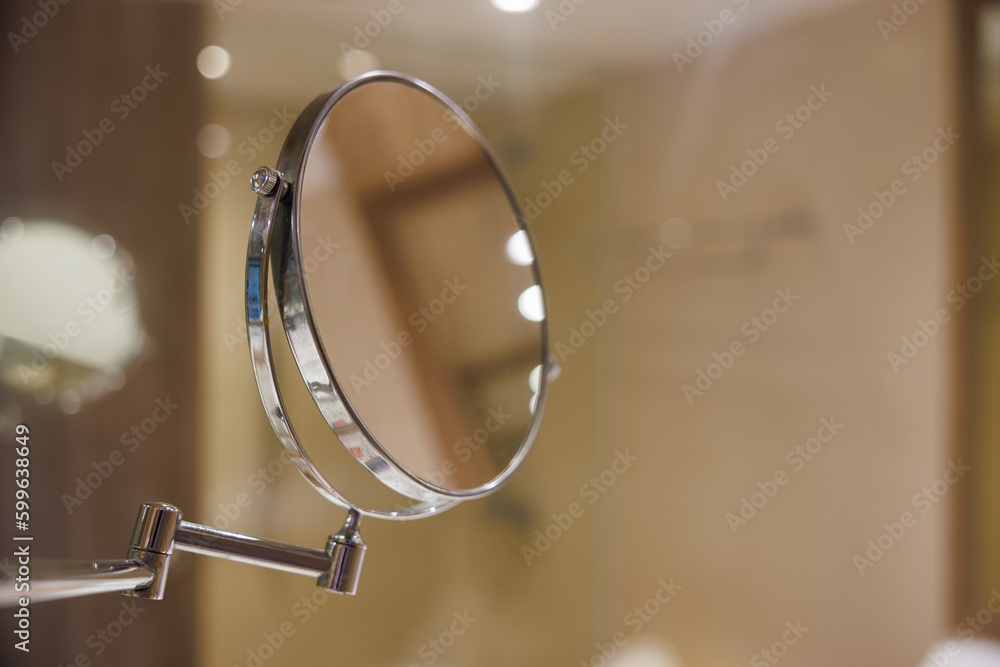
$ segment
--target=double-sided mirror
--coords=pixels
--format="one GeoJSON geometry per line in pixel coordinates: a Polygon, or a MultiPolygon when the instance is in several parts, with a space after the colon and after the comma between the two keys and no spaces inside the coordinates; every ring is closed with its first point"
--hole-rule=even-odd
{"type": "Polygon", "coordinates": [[[246,268],[246,311],[249,348],[260,395],[276,437],[295,466],[324,497],[349,510],[344,527],[328,539],[325,549],[311,549],[224,531],[182,520],[181,510],[164,503],[143,503],[125,562],[85,563],[79,568],[61,568],[54,580],[36,586],[35,596],[50,599],[113,589],[141,598],[162,598],[170,556],[174,548],[317,577],[317,583],[332,592],[354,594],[365,548],[358,531],[362,516],[401,520],[423,517],[495,491],[524,460],[538,429],[552,367],[548,351],[544,298],[532,244],[512,191],[487,141],[460,107],[424,82],[392,72],[372,72],[318,97],[300,115],[289,132],[275,168],[261,167],[250,182],[258,197],[251,225],[246,268]],[[342,464],[329,464],[331,448],[340,450],[398,497],[381,505],[361,500],[332,481],[343,476],[342,464]],[[328,428],[328,438],[299,438],[283,397],[289,392],[308,392],[314,412],[328,428]],[[278,369],[280,359],[290,360],[297,374],[278,369]],[[280,320],[284,336],[271,332],[280,320]]]}
{"type": "Polygon", "coordinates": [[[248,327],[258,384],[274,430],[300,472],[326,497],[366,515],[409,519],[494,490],[512,473],[529,449],[544,401],[548,362],[544,302],[531,243],[510,188],[490,147],[463,111],[425,83],[395,73],[372,72],[314,100],[292,127],[275,170],[260,169],[254,179],[262,200],[251,235],[247,268],[248,327]],[[271,264],[278,306],[297,368],[317,408],[342,445],[387,487],[418,504],[391,508],[369,508],[340,494],[294,433],[282,404],[268,347],[266,265],[271,264]]]}

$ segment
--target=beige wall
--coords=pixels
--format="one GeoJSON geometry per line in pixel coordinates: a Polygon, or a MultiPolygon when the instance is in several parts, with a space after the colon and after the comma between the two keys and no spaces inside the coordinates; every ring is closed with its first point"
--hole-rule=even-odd
{"type": "MultiPolygon", "coordinates": [[[[553,342],[571,344],[571,330],[609,298],[620,307],[592,339],[566,358],[536,450],[508,488],[493,498],[415,524],[366,523],[370,550],[359,598],[330,600],[304,624],[292,607],[314,588],[306,580],[224,563],[206,563],[200,607],[204,664],[238,663],[283,621],[297,632],[268,665],[300,664],[333,654],[375,665],[423,663],[419,648],[466,608],[480,619],[440,664],[577,663],[619,632],[635,647],[638,634],[669,640],[686,666],[746,664],[797,620],[810,629],[781,664],[915,664],[932,641],[949,632],[951,494],[924,516],[911,497],[942,475],[949,458],[951,328],[947,325],[914,360],[893,374],[885,356],[944,304],[952,279],[951,152],[920,177],[873,228],[850,244],[841,226],[901,173],[902,164],[950,123],[948,15],[945,6],[928,4],[905,28],[884,42],[875,24],[890,11],[885,3],[870,3],[802,22],[756,30],[751,19],[680,74],[671,61],[584,78],[570,66],[544,75],[564,82],[547,97],[522,84],[524,71],[497,61],[474,62],[510,84],[476,117],[500,151],[522,198],[535,198],[570,162],[577,147],[599,135],[608,117],[629,127],[533,225],[551,304],[553,342]],[[804,102],[811,86],[824,86],[835,94],[725,203],[714,183],[769,136],[779,137],[775,121],[804,102]],[[659,245],[662,223],[676,216],[691,221],[695,238],[626,303],[614,285],[659,245]],[[908,509],[919,517],[900,543],[861,578],[851,559],[908,509]],[[735,340],[747,351],[693,406],[680,389],[735,340]],[[725,517],[780,469],[791,479],[736,536],[725,517]],[[528,568],[519,550],[577,501],[585,514],[528,568]],[[788,287],[801,299],[752,345],[740,328],[788,287]],[[799,472],[783,459],[831,416],[845,428],[799,472]],[[581,490],[626,451],[639,459],[602,494],[581,490]],[[663,580],[683,587],[647,624],[629,611],[654,597],[663,580]]],[[[230,353],[223,336],[234,333],[242,312],[243,249],[253,198],[242,184],[254,166],[275,161],[276,140],[202,216],[206,280],[202,349],[206,406],[202,520],[210,524],[259,466],[281,458],[257,401],[242,339],[230,353]]],[[[281,474],[232,525],[237,529],[317,546],[342,517],[293,473],[281,474]]],[[[263,127],[275,103],[296,111],[331,81],[302,81],[300,100],[218,89],[210,120],[229,125],[235,141],[263,127]]],[[[430,62],[395,52],[383,65],[411,71],[462,97],[469,82],[430,62]]]]}
{"type": "Polygon", "coordinates": [[[954,219],[950,191],[956,148],[913,182],[901,170],[908,157],[932,144],[937,130],[952,124],[949,17],[946,5],[927,3],[916,18],[884,42],[875,23],[889,13],[888,3],[872,3],[804,24],[793,24],[716,46],[682,74],[666,66],[624,76],[608,107],[629,120],[628,155],[619,161],[629,184],[619,192],[620,253],[607,270],[603,294],[611,294],[613,281],[637,266],[665,220],[678,216],[693,222],[694,239],[622,312],[614,333],[602,334],[602,349],[612,358],[602,395],[612,404],[605,450],[628,446],[641,460],[601,532],[616,546],[605,553],[618,582],[602,635],[621,628],[626,611],[650,597],[660,577],[672,577],[685,588],[649,628],[677,645],[686,665],[744,664],[782,635],[786,621],[800,620],[810,631],[781,664],[915,664],[934,639],[949,632],[952,493],[925,515],[911,497],[943,474],[950,457],[952,350],[955,316],[913,360],[894,373],[885,356],[942,307],[953,284],[954,219]],[[851,560],[906,510],[916,515],[916,525],[862,578],[851,560]],[[842,227],[897,177],[907,189],[872,228],[850,243],[842,227]],[[780,147],[737,193],[722,201],[715,184],[772,135],[780,147]],[[780,469],[790,476],[773,499],[734,536],[725,517],[780,469]],[[691,406],[681,389],[735,340],[747,345],[742,356],[691,406]],[[785,287],[801,298],[755,342],[740,332],[743,323],[766,308],[785,287]],[[822,419],[833,417],[845,428],[797,473],[785,453],[815,435],[822,419]],[[776,121],[805,101],[813,85],[834,93],[790,139],[775,130],[776,121]]]}
{"type": "MultiPolygon", "coordinates": [[[[126,556],[134,520],[143,501],[166,501],[188,508],[196,501],[198,490],[192,477],[199,406],[197,388],[197,247],[195,231],[178,224],[176,204],[197,181],[198,157],[187,149],[199,126],[202,97],[199,76],[188,65],[197,53],[201,13],[190,5],[118,2],[46,4],[53,17],[42,14],[43,29],[31,34],[20,21],[42,10],[37,2],[13,1],[0,6],[5,43],[0,60],[0,169],[0,221],[16,215],[25,221],[58,220],[92,236],[107,234],[134,263],[138,311],[151,345],[126,371],[123,388],[88,400],[77,413],[64,413],[56,400],[44,405],[5,384],[0,389],[0,495],[13,504],[15,487],[15,423],[31,427],[30,542],[32,587],[45,575],[43,561],[120,559],[126,556]],[[53,163],[67,164],[67,144],[83,153],[96,135],[98,143],[68,172],[54,172],[53,163]],[[32,37],[15,51],[9,38],[16,30],[32,37]],[[155,88],[146,68],[158,69],[163,77],[155,88]],[[151,89],[132,92],[144,78],[151,89]],[[135,108],[124,107],[122,95],[129,95],[135,108]],[[130,431],[143,427],[141,443],[130,431]]],[[[126,600],[115,593],[30,606],[31,653],[25,654],[7,640],[0,647],[0,665],[124,664],[177,665],[195,660],[193,607],[196,595],[192,563],[184,563],[171,572],[170,594],[165,601],[126,600]],[[122,617],[124,601],[133,614],[122,617]]],[[[66,307],[66,294],[80,294],[79,283],[64,289],[53,279],[47,284],[28,275],[0,284],[9,313],[10,294],[29,295],[39,314],[20,313],[27,330],[55,320],[86,336],[94,333],[93,314],[66,307]]],[[[19,567],[13,546],[0,557],[4,578],[19,567]]],[[[0,531],[3,544],[13,545],[14,522],[6,521],[0,531]]],[[[13,609],[4,609],[3,635],[13,637],[13,609]]],[[[2,364],[9,374],[20,361],[7,350],[2,364]]],[[[17,239],[7,235],[8,250],[21,254],[17,239]]],[[[111,294],[103,290],[87,296],[99,299],[111,294]]]]}

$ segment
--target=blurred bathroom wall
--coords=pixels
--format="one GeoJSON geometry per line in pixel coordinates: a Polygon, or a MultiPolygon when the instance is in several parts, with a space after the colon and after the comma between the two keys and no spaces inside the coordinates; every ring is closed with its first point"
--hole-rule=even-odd
{"type": "Polygon", "coordinates": [[[953,185],[962,130],[956,122],[952,21],[946,4],[929,5],[897,32],[881,35],[878,25],[892,10],[890,4],[864,3],[756,33],[706,53],[684,72],[654,67],[625,76],[618,99],[633,124],[626,138],[628,183],[619,210],[627,240],[610,280],[637,269],[647,247],[670,233],[663,221],[676,217],[689,221],[692,239],[651,280],[622,318],[613,385],[619,436],[609,446],[629,445],[642,463],[624,490],[617,553],[608,553],[621,577],[607,631],[650,595],[659,577],[673,576],[685,591],[649,627],[672,640],[690,664],[739,664],[782,637],[788,621],[808,627],[808,634],[788,654],[787,663],[916,664],[931,638],[955,633],[951,618],[955,491],[946,483],[928,500],[914,496],[945,475],[956,460],[952,411],[957,305],[946,300],[957,276],[958,225],[953,185]],[[906,511],[916,522],[899,536],[880,538],[906,511]],[[868,547],[882,539],[885,556],[868,547]]]}
{"type": "MultiPolygon", "coordinates": [[[[536,241],[551,312],[553,351],[562,363],[538,441],[525,466],[501,492],[423,522],[364,522],[369,551],[357,598],[325,596],[308,579],[179,553],[164,602],[164,624],[142,630],[173,646],[156,654],[168,664],[295,665],[347,660],[376,665],[539,664],[706,666],[737,664],[918,664],[932,643],[956,633],[956,500],[964,487],[954,421],[962,316],[948,294],[970,275],[958,260],[964,240],[955,184],[965,131],[959,124],[954,26],[951,4],[877,1],[544,2],[527,14],[502,14],[487,1],[407,0],[387,23],[380,0],[276,3],[220,0],[209,3],[97,3],[111,15],[141,14],[157,24],[144,32],[112,23],[102,41],[82,11],[59,15],[84,44],[67,53],[37,38],[55,59],[105,50],[125,67],[147,64],[152,33],[175,49],[188,89],[163,101],[165,118],[123,143],[68,205],[75,212],[91,197],[118,203],[118,179],[143,176],[170,191],[140,191],[142,217],[120,219],[141,274],[163,282],[151,305],[158,317],[155,395],[176,391],[168,376],[182,377],[193,417],[155,442],[158,459],[99,506],[54,525],[87,536],[107,528],[108,538],[48,549],[52,556],[118,557],[138,502],[155,498],[178,503],[193,521],[319,548],[344,515],[314,493],[283,458],[260,405],[248,360],[243,308],[246,236],[255,199],[247,180],[257,165],[274,165],[288,122],[317,94],[369,68],[397,69],[427,80],[463,104],[487,81],[490,94],[466,106],[508,168],[536,241]],[[207,45],[223,46],[230,58],[212,79],[197,74],[196,55],[207,45]]],[[[110,56],[45,75],[61,110],[26,134],[41,143],[56,126],[72,135],[88,122],[82,103],[108,69],[110,56]]],[[[28,413],[73,433],[83,458],[63,460],[61,490],[109,445],[82,420],[118,435],[126,401],[145,401],[139,390],[120,392],[97,411],[66,417],[28,413]]],[[[50,607],[84,624],[51,648],[58,665],[71,661],[95,624],[106,624],[120,601],[112,595],[102,608],[78,601],[50,607]]],[[[145,654],[124,640],[92,662],[123,665],[145,654]]],[[[70,139],[57,138],[35,170],[48,178],[50,154],[70,139]]],[[[309,421],[300,431],[311,443],[327,436],[309,421]]],[[[27,118],[36,106],[2,103],[27,118]]]]}
{"type": "MultiPolygon", "coordinates": [[[[123,306],[109,297],[122,290],[122,282],[99,284],[60,312],[52,306],[80,288],[83,275],[63,276],[63,284],[28,271],[24,276],[5,275],[0,306],[4,386],[0,388],[0,444],[4,452],[0,480],[7,516],[0,526],[5,548],[0,560],[4,574],[18,570],[11,534],[31,536],[32,572],[46,559],[125,559],[134,521],[142,501],[161,500],[190,508],[196,500],[197,335],[198,245],[194,229],[175,223],[176,202],[198,183],[199,160],[187,146],[198,129],[202,108],[202,86],[190,63],[200,49],[201,8],[182,4],[108,3],[47,3],[47,13],[35,2],[8,2],[0,10],[4,39],[0,68],[0,180],[0,247],[21,255],[24,230],[37,221],[57,221],[86,238],[91,261],[105,262],[112,247],[133,266],[123,279],[136,298],[128,307],[137,312],[147,339],[131,363],[95,382],[39,385],[33,394],[18,382],[59,367],[60,351],[88,337],[105,354],[120,355],[121,339],[96,340],[99,313],[123,306]],[[14,428],[19,422],[30,428],[30,530],[14,530],[14,428]],[[35,330],[44,343],[29,362],[10,365],[12,329],[35,330]],[[35,310],[16,310],[11,305],[27,298],[35,310]],[[54,328],[38,330],[35,320],[55,322],[54,328]]],[[[31,606],[31,653],[14,650],[10,611],[5,609],[0,659],[4,665],[123,664],[139,656],[149,665],[188,664],[195,659],[195,636],[193,563],[184,563],[171,573],[171,596],[162,604],[105,595],[31,606]]]]}

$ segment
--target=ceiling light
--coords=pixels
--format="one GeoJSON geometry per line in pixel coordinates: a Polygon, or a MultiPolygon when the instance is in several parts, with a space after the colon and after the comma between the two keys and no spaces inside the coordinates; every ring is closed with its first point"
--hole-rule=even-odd
{"type": "Polygon", "coordinates": [[[541,288],[537,285],[533,285],[522,292],[518,299],[518,309],[522,316],[530,321],[539,322],[545,319],[544,305],[541,288]]]}
{"type": "Polygon", "coordinates": [[[522,13],[530,11],[538,7],[540,0],[491,0],[493,6],[502,11],[512,13],[522,13]]]}
{"type": "Polygon", "coordinates": [[[207,78],[212,79],[220,78],[228,72],[231,61],[231,57],[228,51],[221,47],[216,45],[210,45],[202,49],[197,56],[197,67],[200,73],[207,78]]]}
{"type": "Polygon", "coordinates": [[[227,128],[218,124],[208,124],[201,128],[196,137],[196,145],[200,153],[206,157],[211,158],[218,158],[225,154],[229,148],[231,141],[231,136],[227,128]]]}
{"type": "Polygon", "coordinates": [[[519,230],[512,235],[508,240],[506,244],[506,253],[509,260],[516,265],[523,266],[531,265],[534,260],[533,254],[527,234],[524,230],[519,230]]]}

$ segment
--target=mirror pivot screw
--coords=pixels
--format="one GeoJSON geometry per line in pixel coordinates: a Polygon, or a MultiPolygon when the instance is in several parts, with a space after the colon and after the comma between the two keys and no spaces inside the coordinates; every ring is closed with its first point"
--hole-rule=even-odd
{"type": "Polygon", "coordinates": [[[278,182],[278,175],[276,171],[267,167],[261,167],[255,171],[250,180],[252,189],[256,194],[267,196],[273,193],[278,182]]]}

